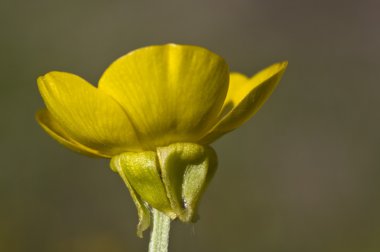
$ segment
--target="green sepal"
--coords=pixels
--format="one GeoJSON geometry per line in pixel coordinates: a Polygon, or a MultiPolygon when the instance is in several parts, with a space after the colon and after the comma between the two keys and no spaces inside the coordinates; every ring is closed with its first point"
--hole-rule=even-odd
{"type": "Polygon", "coordinates": [[[194,222],[197,218],[197,207],[200,199],[208,183],[215,173],[217,166],[217,157],[215,152],[211,147],[190,143],[177,143],[164,147],[156,148],[160,165],[162,178],[173,210],[181,221],[186,222],[194,222]]]}
{"type": "Polygon", "coordinates": [[[173,218],[177,217],[173,212],[164,186],[160,175],[156,153],[152,151],[145,151],[143,152],[129,152],[123,153],[117,156],[121,168],[124,175],[132,187],[141,198],[142,200],[146,202],[152,207],[164,213],[173,218]]]}
{"type": "Polygon", "coordinates": [[[137,230],[138,237],[142,237],[142,233],[150,227],[150,211],[153,207],[173,219],[178,218],[184,222],[194,222],[197,218],[197,207],[200,199],[207,185],[215,173],[217,165],[217,157],[215,152],[211,147],[198,145],[193,143],[176,143],[165,147],[161,147],[157,148],[156,152],[151,151],[135,152],[126,152],[112,158],[111,163],[111,168],[121,176],[129,190],[133,200],[138,210],[139,222],[137,230]]]}
{"type": "Polygon", "coordinates": [[[143,232],[149,228],[151,220],[150,216],[150,212],[146,203],[143,202],[140,197],[135,191],[132,187],[124,173],[120,162],[120,158],[121,157],[117,156],[113,158],[112,157],[110,164],[111,168],[114,172],[118,172],[121,177],[125,183],[136,206],[138,214],[139,222],[137,226],[137,236],[141,238],[143,237],[143,232]]]}

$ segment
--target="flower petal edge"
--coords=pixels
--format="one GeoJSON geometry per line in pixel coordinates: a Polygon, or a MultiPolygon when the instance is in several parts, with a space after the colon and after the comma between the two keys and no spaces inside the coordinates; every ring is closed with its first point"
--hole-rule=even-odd
{"type": "Polygon", "coordinates": [[[76,152],[92,157],[97,157],[110,158],[110,156],[104,153],[101,153],[97,151],[83,145],[70,138],[67,134],[55,121],[47,109],[41,109],[34,115],[38,123],[43,129],[47,133],[54,139],[66,147],[76,152]]]}
{"type": "Polygon", "coordinates": [[[223,135],[235,129],[251,118],[263,105],[274,91],[282,77],[287,67],[288,63],[289,62],[285,61],[284,62],[276,63],[262,70],[250,78],[248,78],[241,74],[237,73],[231,73],[231,80],[228,93],[222,109],[219,116],[219,121],[207,135],[200,140],[201,143],[208,144],[214,141],[223,135]]]}
{"type": "Polygon", "coordinates": [[[138,149],[137,139],[133,128],[121,106],[114,100],[80,77],[69,73],[54,71],[38,78],[38,86],[42,97],[48,109],[52,116],[64,131],[73,139],[77,142],[103,153],[114,155],[125,151],[138,149]]]}

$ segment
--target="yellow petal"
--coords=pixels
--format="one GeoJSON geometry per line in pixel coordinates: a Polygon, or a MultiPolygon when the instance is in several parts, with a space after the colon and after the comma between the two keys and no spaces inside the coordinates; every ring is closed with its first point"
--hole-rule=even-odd
{"type": "Polygon", "coordinates": [[[81,78],[72,74],[60,72],[52,72],[38,78],[38,84],[41,95],[50,113],[60,127],[73,139],[83,145],[102,153],[106,153],[111,156],[130,150],[136,150],[137,142],[134,130],[126,115],[119,104],[116,103],[112,98],[101,92],[96,88],[81,78]]]}
{"type": "Polygon", "coordinates": [[[203,48],[192,46],[169,44],[161,46],[152,46],[136,50],[116,60],[105,72],[99,82],[99,89],[107,93],[121,104],[129,116],[139,134],[139,138],[144,146],[151,150],[157,146],[165,146],[174,142],[194,142],[200,139],[214,124],[225,98],[227,92],[229,75],[227,65],[221,57],[203,48]]]}
{"type": "Polygon", "coordinates": [[[105,157],[111,157],[104,153],[100,153],[97,151],[89,148],[77,142],[68,136],[66,132],[62,129],[52,117],[48,110],[42,109],[36,113],[36,119],[40,126],[52,137],[57,141],[62,144],[66,147],[77,152],[90,156],[105,157]]]}
{"type": "Polygon", "coordinates": [[[224,134],[235,129],[252,117],[262,106],[272,93],[279,82],[287,66],[288,62],[282,62],[270,66],[255,75],[250,79],[243,75],[238,73],[232,73],[230,76],[230,83],[228,93],[221,112],[219,116],[220,120],[210,132],[210,133],[199,142],[203,143],[210,143],[214,141],[219,137],[224,134]]]}

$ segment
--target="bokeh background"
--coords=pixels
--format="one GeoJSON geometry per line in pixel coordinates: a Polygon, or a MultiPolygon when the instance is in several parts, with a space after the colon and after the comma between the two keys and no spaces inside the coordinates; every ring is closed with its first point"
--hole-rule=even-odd
{"type": "Polygon", "coordinates": [[[52,140],[35,122],[34,113],[44,106],[37,90],[36,77],[52,70],[73,72],[96,84],[103,71],[113,60],[127,52],[142,46],[172,42],[204,46],[223,56],[229,63],[232,70],[251,75],[269,64],[289,59],[289,67],[279,87],[258,114],[241,128],[225,136],[213,145],[219,154],[220,163],[218,172],[203,199],[200,209],[201,220],[192,226],[174,222],[171,237],[171,251],[195,251],[336,252],[380,252],[380,116],[380,62],[380,3],[375,0],[352,1],[334,0],[195,0],[191,1],[103,0],[30,1],[20,0],[0,0],[0,70],[1,74],[0,95],[1,122],[0,127],[0,252],[104,252],[147,251],[148,232],[143,240],[136,237],[137,214],[128,192],[120,178],[109,169],[108,160],[92,159],[69,151],[52,140]]]}

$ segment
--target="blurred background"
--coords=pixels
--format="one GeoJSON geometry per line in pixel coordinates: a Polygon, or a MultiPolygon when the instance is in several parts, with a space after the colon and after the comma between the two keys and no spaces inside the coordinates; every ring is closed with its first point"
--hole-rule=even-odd
{"type": "Polygon", "coordinates": [[[380,62],[380,2],[373,0],[354,1],[332,0],[233,0],[154,1],[138,0],[42,0],[38,1],[0,0],[0,70],[1,74],[0,95],[1,122],[0,127],[0,252],[104,252],[147,251],[148,231],[143,239],[136,238],[137,213],[127,190],[120,178],[109,169],[108,160],[94,159],[74,153],[55,142],[35,122],[34,113],[44,106],[37,89],[35,78],[54,69],[75,73],[95,84],[107,66],[116,58],[138,47],[171,42],[200,45],[222,55],[234,70],[250,75],[277,61],[289,60],[289,67],[279,87],[258,114],[242,127],[224,137],[213,145],[218,152],[220,163],[217,174],[203,198],[199,211],[201,218],[196,224],[173,223],[169,251],[194,251],[337,252],[380,252],[380,113],[380,62]]]}

